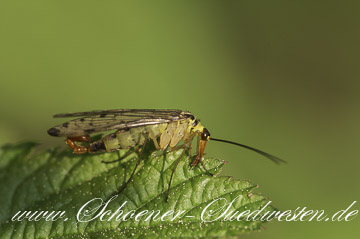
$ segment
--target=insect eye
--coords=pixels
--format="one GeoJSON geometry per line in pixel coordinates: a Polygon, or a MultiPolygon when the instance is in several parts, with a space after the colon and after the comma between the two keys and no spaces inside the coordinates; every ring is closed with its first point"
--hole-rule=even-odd
{"type": "Polygon", "coordinates": [[[202,134],[201,135],[201,139],[204,140],[208,140],[208,137],[210,137],[210,132],[205,128],[204,127],[202,134]]]}

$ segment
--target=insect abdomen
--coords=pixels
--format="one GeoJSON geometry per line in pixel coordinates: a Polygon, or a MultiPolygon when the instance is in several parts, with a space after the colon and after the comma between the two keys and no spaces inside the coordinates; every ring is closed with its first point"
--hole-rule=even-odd
{"type": "Polygon", "coordinates": [[[126,149],[131,148],[137,145],[141,145],[146,142],[145,141],[145,137],[150,133],[151,133],[156,137],[160,136],[160,131],[158,127],[158,125],[151,125],[147,126],[143,126],[135,127],[129,129],[119,130],[114,133],[108,135],[103,138],[103,141],[107,151],[112,151],[120,149],[126,149]]]}
{"type": "Polygon", "coordinates": [[[132,128],[119,130],[115,132],[105,136],[102,140],[97,141],[90,144],[90,152],[102,152],[106,151],[108,152],[115,151],[121,149],[127,149],[131,148],[135,146],[144,144],[146,137],[151,138],[156,138],[160,137],[160,149],[165,149],[168,145],[173,148],[184,136],[189,122],[185,121],[180,123],[176,122],[167,123],[144,126],[134,127],[132,128]]]}

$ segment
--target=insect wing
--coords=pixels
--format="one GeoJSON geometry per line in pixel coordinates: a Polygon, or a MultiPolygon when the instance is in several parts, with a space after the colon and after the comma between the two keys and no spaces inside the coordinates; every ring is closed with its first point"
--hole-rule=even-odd
{"type": "Polygon", "coordinates": [[[75,119],[49,129],[48,134],[55,136],[65,136],[69,137],[85,135],[100,132],[117,129],[121,129],[147,125],[166,123],[174,121],[178,121],[184,119],[191,114],[188,112],[183,112],[180,110],[166,110],[144,109],[119,109],[117,110],[95,111],[64,114],[58,114],[53,117],[67,117],[86,116],[81,118],[75,119]]]}
{"type": "Polygon", "coordinates": [[[69,113],[57,114],[52,117],[58,118],[71,117],[92,116],[94,116],[106,114],[127,115],[136,115],[142,117],[154,115],[170,115],[174,116],[178,115],[182,113],[182,110],[170,109],[114,109],[110,110],[99,110],[84,112],[69,113]]]}

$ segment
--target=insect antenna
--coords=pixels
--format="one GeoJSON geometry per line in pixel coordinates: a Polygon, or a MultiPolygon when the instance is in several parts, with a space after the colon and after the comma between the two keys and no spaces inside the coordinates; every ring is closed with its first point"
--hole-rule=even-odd
{"type": "Polygon", "coordinates": [[[286,163],[287,162],[277,157],[265,152],[255,148],[242,144],[231,141],[220,139],[212,138],[211,136],[210,140],[215,141],[217,141],[231,144],[239,146],[250,150],[260,154],[271,160],[275,163],[278,164],[282,163],[286,163]]]}

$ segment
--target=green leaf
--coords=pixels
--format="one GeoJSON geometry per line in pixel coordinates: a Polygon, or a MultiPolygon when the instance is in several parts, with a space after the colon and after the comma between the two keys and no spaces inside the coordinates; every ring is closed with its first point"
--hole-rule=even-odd
{"type": "MultiPolygon", "coordinates": [[[[101,162],[115,160],[125,154],[126,150],[112,153],[75,155],[68,150],[51,149],[41,152],[36,152],[34,143],[23,143],[16,145],[8,145],[0,148],[0,238],[52,238],[56,239],[67,238],[202,238],[232,237],[238,236],[242,233],[261,229],[262,221],[227,221],[201,222],[201,215],[206,206],[217,198],[225,198],[213,204],[211,209],[216,209],[225,205],[225,199],[230,203],[233,199],[238,198],[230,208],[230,211],[258,210],[268,202],[266,198],[252,192],[256,185],[246,180],[235,180],[229,177],[212,177],[207,175],[202,167],[189,168],[191,160],[185,153],[174,174],[169,196],[169,202],[164,202],[170,176],[176,160],[182,152],[182,149],[157,156],[153,153],[155,149],[147,147],[144,152],[143,158],[132,180],[120,194],[116,193],[128,179],[136,163],[137,154],[134,153],[117,163],[105,164],[101,162]],[[95,215],[100,212],[103,207],[99,207],[100,199],[105,203],[116,194],[117,196],[105,208],[113,213],[124,203],[122,217],[126,212],[144,213],[148,210],[147,214],[141,217],[125,220],[116,220],[117,214],[108,222],[109,216],[90,220],[95,215]],[[18,212],[65,211],[65,216],[54,221],[32,221],[28,218],[21,221],[12,221],[13,216],[18,212]],[[170,216],[164,217],[164,222],[153,216],[159,211],[161,216],[173,209],[176,213],[184,210],[182,216],[172,221],[170,216]],[[87,217],[82,217],[82,222],[78,222],[77,214],[83,206],[91,200],[95,200],[85,208],[97,213],[87,217]]],[[[210,172],[217,174],[224,163],[221,159],[205,158],[203,163],[210,172]]],[[[267,207],[266,211],[272,211],[273,207],[267,207]]]]}

